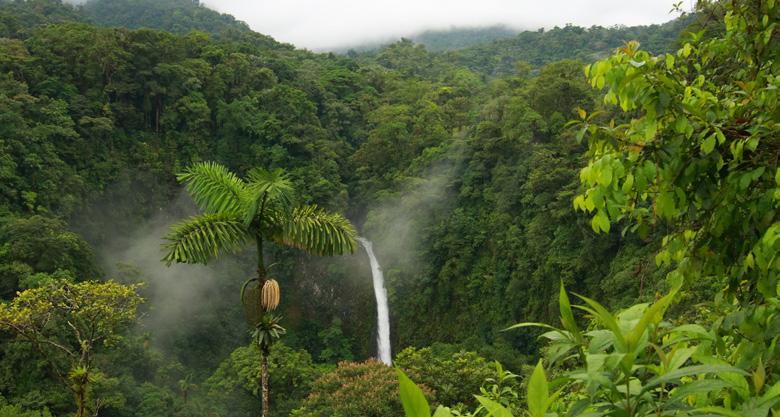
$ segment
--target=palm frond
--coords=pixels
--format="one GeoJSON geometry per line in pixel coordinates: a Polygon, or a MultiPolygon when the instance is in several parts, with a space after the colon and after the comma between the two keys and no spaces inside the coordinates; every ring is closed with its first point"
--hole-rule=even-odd
{"type": "Polygon", "coordinates": [[[232,212],[242,211],[243,203],[248,198],[247,184],[224,166],[215,162],[203,162],[194,164],[177,176],[178,181],[185,184],[185,188],[199,207],[207,213],[232,212]]]}
{"type": "Polygon", "coordinates": [[[234,252],[242,248],[249,239],[250,235],[245,227],[239,214],[234,212],[227,213],[209,213],[193,216],[171,227],[170,233],[164,238],[167,242],[162,246],[168,251],[163,260],[168,265],[174,262],[179,263],[196,263],[205,264],[222,253],[234,252]]]}
{"type": "Polygon", "coordinates": [[[245,213],[245,224],[248,226],[259,212],[266,207],[276,210],[289,211],[293,205],[294,194],[295,194],[293,185],[288,176],[281,169],[269,170],[258,168],[254,168],[248,172],[248,183],[247,188],[251,196],[248,208],[245,213]]]}
{"type": "Polygon", "coordinates": [[[297,207],[288,215],[279,213],[275,219],[279,227],[271,238],[277,243],[298,248],[316,255],[339,255],[354,252],[357,246],[356,239],[357,234],[352,224],[340,214],[329,213],[315,205],[297,207]]]}

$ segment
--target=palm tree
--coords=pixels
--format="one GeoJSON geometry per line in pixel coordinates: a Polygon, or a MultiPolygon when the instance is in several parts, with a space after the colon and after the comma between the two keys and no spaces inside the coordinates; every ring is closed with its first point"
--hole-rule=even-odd
{"type": "Polygon", "coordinates": [[[349,221],[339,214],[330,213],[313,205],[294,205],[294,187],[282,169],[270,171],[258,168],[249,171],[245,180],[240,178],[222,165],[212,162],[205,162],[192,165],[177,177],[203,213],[191,217],[171,227],[164,246],[167,252],[163,260],[167,263],[194,263],[205,264],[212,259],[241,250],[254,242],[257,253],[257,274],[249,281],[256,281],[258,314],[252,321],[256,341],[260,346],[262,354],[262,417],[268,417],[268,375],[267,356],[272,342],[285,332],[276,316],[263,317],[278,305],[279,288],[275,280],[268,279],[263,254],[264,243],[269,242],[301,249],[312,254],[329,256],[351,253],[356,249],[356,231],[349,221]]]}

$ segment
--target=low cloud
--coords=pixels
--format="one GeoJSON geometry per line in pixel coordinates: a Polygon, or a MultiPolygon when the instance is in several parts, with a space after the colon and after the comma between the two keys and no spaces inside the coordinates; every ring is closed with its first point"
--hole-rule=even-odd
{"type": "Polygon", "coordinates": [[[470,27],[503,24],[520,29],[536,29],[542,27],[562,26],[568,23],[584,26],[638,25],[660,23],[670,20],[675,16],[669,14],[675,0],[549,0],[545,1],[517,0],[372,0],[289,0],[281,1],[259,0],[203,0],[204,4],[221,12],[231,14],[249,24],[255,31],[273,36],[278,40],[314,50],[326,50],[382,41],[415,34],[428,29],[446,29],[453,26],[470,27]]]}

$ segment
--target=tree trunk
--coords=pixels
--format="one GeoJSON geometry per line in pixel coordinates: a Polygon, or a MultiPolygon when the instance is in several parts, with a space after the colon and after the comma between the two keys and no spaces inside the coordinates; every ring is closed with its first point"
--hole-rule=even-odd
{"type": "Polygon", "coordinates": [[[87,417],[86,400],[86,387],[83,385],[81,385],[76,388],[75,396],[76,395],[77,408],[76,417],[87,417]]]}
{"type": "MultiPolygon", "coordinates": [[[[268,357],[269,351],[258,345],[261,351],[261,407],[262,405],[261,417],[269,417],[269,392],[268,357]]],[[[263,256],[263,242],[259,234],[256,237],[257,250],[258,254],[257,274],[258,284],[261,290],[258,295],[262,298],[262,289],[266,279],[266,273],[263,256]]]]}
{"type": "Polygon", "coordinates": [[[269,417],[269,383],[268,360],[268,352],[263,352],[261,362],[261,385],[262,407],[262,417],[269,417]]]}

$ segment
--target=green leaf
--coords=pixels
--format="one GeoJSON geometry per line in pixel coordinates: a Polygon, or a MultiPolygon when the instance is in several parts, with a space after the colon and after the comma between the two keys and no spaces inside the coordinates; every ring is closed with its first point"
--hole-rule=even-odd
{"type": "Polygon", "coordinates": [[[441,405],[436,408],[436,412],[433,413],[433,417],[453,417],[452,412],[450,409],[442,405],[441,405]]]}
{"type": "Polygon", "coordinates": [[[622,350],[626,348],[626,343],[625,336],[619,326],[614,316],[604,307],[599,303],[587,297],[577,294],[578,297],[587,303],[591,307],[579,306],[576,307],[591,314],[605,325],[613,334],[618,347],[622,350]]]}
{"type": "Polygon", "coordinates": [[[428,403],[419,387],[407,377],[405,373],[398,368],[397,371],[399,378],[399,388],[401,401],[406,417],[431,417],[430,408],[428,403]]]}
{"type": "Polygon", "coordinates": [[[441,406],[438,406],[433,415],[433,417],[453,417],[453,414],[452,414],[450,409],[440,405],[441,406]]]}
{"type": "Polygon", "coordinates": [[[514,330],[513,329],[528,327],[536,327],[545,328],[547,329],[559,331],[560,330],[556,328],[547,324],[542,323],[530,322],[526,322],[522,323],[519,323],[506,328],[502,331],[514,330]]]}
{"type": "Polygon", "coordinates": [[[244,206],[248,191],[246,184],[223,165],[213,162],[203,162],[194,164],[181,173],[177,175],[177,179],[183,184],[195,203],[202,209],[208,213],[240,212],[244,206]]]}
{"type": "Polygon", "coordinates": [[[611,225],[608,216],[604,210],[599,210],[596,215],[592,218],[591,222],[592,228],[596,233],[603,231],[609,233],[611,225]]]}
{"type": "Polygon", "coordinates": [[[660,321],[665,311],[671,303],[678,292],[678,288],[674,288],[671,292],[659,300],[646,310],[639,321],[629,333],[626,338],[630,350],[631,349],[635,348],[648,326],[652,323],[656,323],[660,321]]]}
{"type": "Polygon", "coordinates": [[[243,223],[241,216],[237,213],[208,213],[191,217],[172,226],[169,234],[164,237],[167,242],[162,246],[168,251],[163,260],[169,265],[173,263],[197,263],[204,264],[223,253],[235,252],[243,248],[250,236],[243,223]]]}
{"type": "Polygon", "coordinates": [[[701,144],[701,152],[706,155],[710,153],[714,150],[716,143],[716,138],[714,134],[713,135],[709,135],[701,144]]]}
{"type": "Polygon", "coordinates": [[[644,391],[662,384],[675,382],[683,377],[704,374],[733,373],[737,373],[743,375],[748,375],[748,373],[738,368],[726,365],[696,365],[677,369],[666,374],[658,376],[649,380],[646,384],[643,390],[644,391]]]}
{"type": "Polygon", "coordinates": [[[301,249],[313,254],[330,256],[335,255],[340,255],[354,252],[357,246],[356,241],[357,233],[352,224],[340,214],[329,213],[314,205],[310,205],[295,208],[289,214],[283,211],[274,213],[271,217],[275,219],[275,224],[279,226],[273,233],[271,237],[274,242],[301,249]]]}
{"type": "Polygon", "coordinates": [[[672,193],[666,192],[662,192],[656,200],[656,207],[658,214],[670,220],[674,215],[676,211],[674,197],[672,193]]]}
{"type": "Polygon", "coordinates": [[[752,374],[752,377],[755,390],[756,393],[760,393],[766,381],[766,371],[762,361],[759,356],[759,362],[757,367],[752,374]]]}
{"type": "Polygon", "coordinates": [[[597,179],[600,185],[607,186],[611,183],[613,176],[613,171],[612,166],[608,164],[602,165],[597,179]]]}
{"type": "Polygon", "coordinates": [[[548,385],[543,366],[542,361],[540,360],[534,370],[530,378],[527,390],[527,400],[529,411],[532,417],[544,417],[546,413],[548,405],[549,395],[548,385]]]}
{"type": "Polygon", "coordinates": [[[698,380],[681,386],[674,390],[670,399],[672,401],[684,401],[685,397],[692,395],[703,393],[712,393],[731,386],[728,382],[715,379],[706,379],[702,380],[698,380]]]}
{"type": "Polygon", "coordinates": [[[715,130],[715,134],[718,140],[718,144],[721,145],[726,142],[726,138],[724,134],[721,129],[717,128],[715,130]]]}
{"type": "Polygon", "coordinates": [[[708,406],[710,407],[703,407],[693,410],[694,412],[704,414],[708,414],[712,415],[713,414],[725,416],[730,417],[745,417],[739,413],[726,409],[722,407],[708,406]]]}
{"type": "Polygon", "coordinates": [[[634,175],[629,173],[626,177],[621,189],[624,193],[628,193],[632,190],[634,183],[634,175]]]}
{"type": "Polygon", "coordinates": [[[692,50],[692,46],[690,43],[686,43],[683,47],[678,53],[682,53],[680,54],[685,58],[686,58],[691,54],[692,50]]]}
{"type": "Polygon", "coordinates": [[[498,403],[487,398],[480,396],[476,396],[477,399],[487,412],[488,413],[486,417],[513,417],[511,413],[508,410],[498,403]]]}
{"type": "Polygon", "coordinates": [[[578,328],[577,327],[571,307],[569,298],[566,292],[563,282],[561,281],[559,293],[559,308],[561,316],[561,320],[564,328],[570,332],[578,343],[581,343],[582,337],[578,328]]]}
{"type": "Polygon", "coordinates": [[[576,138],[577,143],[581,143],[587,131],[587,127],[583,127],[583,128],[577,131],[576,138]]]}
{"type": "Polygon", "coordinates": [[[768,389],[762,396],[760,400],[761,403],[765,403],[771,401],[780,397],[780,382],[776,382],[773,386],[768,389]]]}

